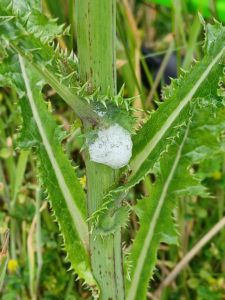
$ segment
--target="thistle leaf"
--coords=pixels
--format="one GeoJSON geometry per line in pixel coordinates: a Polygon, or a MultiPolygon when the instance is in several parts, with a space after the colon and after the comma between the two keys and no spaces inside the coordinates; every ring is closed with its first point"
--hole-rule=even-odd
{"type": "Polygon", "coordinates": [[[55,49],[53,41],[56,38],[61,36],[65,31],[63,26],[58,26],[55,20],[50,20],[44,15],[40,11],[36,6],[32,7],[30,4],[34,2],[30,0],[27,7],[24,6],[21,1],[15,3],[10,0],[4,0],[0,2],[0,36],[1,42],[8,46],[12,50],[18,53],[27,60],[39,74],[44,82],[52,86],[57,92],[74,110],[81,119],[99,124],[101,119],[90,104],[88,106],[86,101],[75,93],[75,88],[77,85],[78,80],[76,71],[77,69],[77,59],[72,55],[67,58],[67,54],[63,52],[58,48],[55,49]],[[71,77],[67,76],[72,73],[71,77]],[[71,83],[73,84],[73,88],[71,87],[71,83]]]}
{"type": "Polygon", "coordinates": [[[190,170],[193,163],[199,163],[209,158],[225,152],[225,147],[224,140],[220,138],[225,126],[225,110],[223,105],[213,105],[213,101],[202,99],[194,109],[192,118],[187,127],[183,126],[180,131],[179,137],[175,138],[172,143],[162,155],[160,159],[155,166],[154,171],[156,175],[156,181],[153,185],[150,196],[146,198],[138,201],[134,209],[140,220],[140,228],[133,243],[129,257],[130,275],[131,281],[127,280],[127,299],[145,299],[149,280],[152,276],[156,262],[157,250],[160,242],[164,242],[169,244],[177,242],[177,236],[176,229],[172,214],[172,211],[176,203],[175,199],[183,195],[199,195],[205,197],[209,196],[206,189],[190,170]]]}
{"type": "Polygon", "coordinates": [[[178,141],[174,142],[170,147],[170,155],[164,155],[161,160],[160,165],[161,174],[157,174],[157,179],[152,189],[151,196],[147,198],[140,200],[135,207],[135,211],[140,219],[140,228],[131,249],[131,253],[129,258],[132,263],[130,274],[131,281],[127,281],[127,299],[131,300],[138,299],[145,299],[148,282],[156,262],[156,255],[158,246],[160,242],[175,243],[177,242],[176,233],[172,218],[172,210],[174,206],[173,196],[170,192],[170,188],[175,173],[181,157],[183,146],[188,134],[189,126],[188,126],[185,132],[178,141]]]}
{"type": "Polygon", "coordinates": [[[129,178],[129,181],[122,190],[127,190],[142,180],[146,174],[150,172],[154,166],[154,163],[176,135],[182,125],[188,118],[190,103],[195,103],[202,98],[215,100],[217,95],[212,92],[214,87],[218,88],[219,79],[223,76],[223,66],[221,65],[225,56],[225,50],[224,43],[220,42],[225,39],[225,28],[217,22],[215,25],[207,25],[206,39],[206,43],[204,47],[204,57],[202,61],[195,64],[191,71],[173,82],[169,88],[165,91],[165,100],[156,111],[144,125],[141,130],[137,132],[133,139],[133,154],[130,162],[130,166],[132,173],[129,178]]]}
{"type": "Polygon", "coordinates": [[[98,126],[106,127],[110,124],[117,123],[132,133],[135,119],[129,109],[131,106],[131,99],[123,99],[123,88],[118,94],[113,97],[106,95],[102,95],[100,89],[93,91],[89,84],[80,82],[78,74],[78,61],[73,52],[68,56],[66,51],[61,51],[58,44],[56,48],[54,44],[54,39],[60,37],[68,31],[63,25],[57,25],[56,20],[48,19],[38,8],[37,1],[29,0],[25,6],[22,0],[15,3],[8,0],[4,0],[0,2],[0,40],[13,51],[21,55],[38,72],[44,82],[49,84],[65,101],[69,105],[73,108],[78,117],[84,121],[98,126]]]}
{"type": "Polygon", "coordinates": [[[63,236],[66,250],[68,254],[69,261],[77,274],[81,278],[94,289],[97,285],[91,271],[90,261],[88,253],[89,249],[89,241],[87,219],[86,196],[72,166],[62,150],[61,141],[62,133],[62,129],[58,127],[54,118],[48,109],[41,93],[41,86],[37,84],[41,79],[34,69],[27,65],[22,57],[12,54],[0,64],[0,84],[17,88],[21,97],[19,102],[23,120],[23,125],[19,135],[18,142],[19,147],[23,149],[28,149],[32,147],[36,154],[39,166],[39,176],[42,183],[47,190],[51,206],[53,210],[63,236]],[[13,63],[13,74],[12,71],[12,61],[13,63]]]}
{"type": "MultiPolygon", "coordinates": [[[[225,28],[217,22],[216,24],[207,26],[206,42],[204,48],[205,56],[202,61],[195,64],[191,70],[176,80],[173,80],[170,86],[166,89],[164,94],[165,100],[155,112],[151,114],[150,118],[137,133],[133,138],[133,153],[130,163],[131,175],[127,176],[127,184],[110,191],[106,198],[107,202],[99,210],[101,213],[97,215],[96,226],[101,218],[105,218],[107,214],[112,215],[124,198],[128,190],[139,182],[150,172],[155,168],[155,164],[159,162],[164,152],[167,151],[171,144],[178,135],[183,126],[190,120],[190,113],[191,107],[195,107],[194,111],[199,104],[202,109],[197,109],[197,113],[201,114],[206,110],[208,114],[204,122],[208,122],[209,116],[220,107],[223,107],[224,103],[221,97],[225,91],[219,88],[219,83],[221,86],[224,75],[224,66],[222,65],[225,55],[225,48],[221,40],[225,38],[225,28]],[[114,207],[113,211],[109,207],[114,207]]],[[[205,156],[208,151],[208,155],[218,148],[218,142],[215,141],[218,137],[212,129],[212,141],[214,141],[214,145],[209,145],[203,149],[200,142],[205,143],[208,139],[205,135],[205,141],[197,136],[193,143],[193,153],[189,153],[190,156],[195,156],[195,160],[189,161],[189,165],[184,166],[190,168],[191,164],[195,162],[200,162],[205,156]],[[202,153],[202,158],[198,157],[202,153]]],[[[200,194],[199,190],[189,186],[189,193],[200,194]]],[[[218,127],[221,129],[222,124],[220,119],[218,127]]],[[[188,172],[184,167],[184,175],[188,172]]],[[[197,133],[193,132],[194,136],[197,133]]]]}

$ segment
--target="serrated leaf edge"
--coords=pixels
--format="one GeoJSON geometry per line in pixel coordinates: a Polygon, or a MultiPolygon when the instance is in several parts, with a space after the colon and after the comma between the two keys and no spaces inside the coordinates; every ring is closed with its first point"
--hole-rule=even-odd
{"type": "Polygon", "coordinates": [[[48,154],[50,160],[52,164],[55,174],[64,196],[69,210],[72,218],[76,226],[77,232],[87,251],[88,250],[89,240],[88,232],[88,228],[86,223],[81,214],[78,207],[76,205],[73,200],[73,198],[65,182],[64,177],[61,173],[60,169],[52,151],[51,147],[45,134],[38,112],[36,108],[28,78],[26,72],[23,58],[19,54],[19,59],[22,73],[27,91],[27,94],[34,117],[37,125],[39,129],[42,140],[48,154]]]}

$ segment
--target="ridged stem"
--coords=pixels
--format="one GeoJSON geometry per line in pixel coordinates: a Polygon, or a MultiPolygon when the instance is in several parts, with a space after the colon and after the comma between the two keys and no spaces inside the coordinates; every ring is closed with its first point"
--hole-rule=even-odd
{"type": "MultiPolygon", "coordinates": [[[[79,72],[84,83],[88,81],[93,89],[100,88],[102,93],[107,93],[113,95],[116,93],[116,53],[115,49],[116,41],[116,0],[76,0],[77,24],[77,41],[79,65],[80,67],[79,72]]],[[[121,229],[113,234],[105,236],[101,236],[92,230],[90,236],[91,262],[94,275],[100,287],[100,300],[124,300],[124,283],[122,262],[121,229]]],[[[90,217],[103,203],[103,199],[109,188],[117,182],[118,178],[118,172],[104,165],[91,162],[87,150],[86,157],[87,183],[88,191],[88,212],[90,217]]],[[[89,223],[89,229],[91,230],[93,224],[89,223]]]]}

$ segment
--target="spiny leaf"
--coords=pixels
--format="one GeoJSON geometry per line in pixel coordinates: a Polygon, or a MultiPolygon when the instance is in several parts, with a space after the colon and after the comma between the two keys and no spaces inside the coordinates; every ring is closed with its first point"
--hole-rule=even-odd
{"type": "Polygon", "coordinates": [[[27,16],[25,15],[29,14],[31,8],[36,9],[40,11],[41,11],[42,5],[42,1],[40,0],[26,0],[26,2],[22,0],[11,1],[3,0],[4,4],[6,5],[10,2],[12,3],[9,5],[13,5],[15,11],[17,11],[20,15],[27,16]]]}
{"type": "Polygon", "coordinates": [[[0,83],[4,85],[4,77],[6,80],[5,84],[15,87],[19,90],[22,97],[19,102],[21,109],[23,121],[23,125],[18,138],[18,145],[23,149],[33,148],[37,156],[39,167],[39,176],[49,195],[49,199],[57,221],[62,232],[68,257],[72,265],[79,277],[84,279],[93,288],[97,286],[92,274],[89,258],[89,244],[88,229],[86,219],[87,219],[86,196],[72,166],[63,151],[60,140],[62,136],[62,129],[58,127],[55,120],[49,111],[41,93],[41,86],[36,84],[41,81],[39,75],[32,68],[27,66],[23,58],[16,55],[10,55],[0,66],[1,74],[0,83]],[[14,74],[11,73],[12,61],[14,66],[14,74]]]}
{"type": "MultiPolygon", "coordinates": [[[[30,107],[28,109],[28,102],[26,98],[21,99],[22,116],[31,117],[35,123],[36,131],[32,134],[36,134],[37,148],[37,154],[40,164],[39,168],[42,181],[46,187],[50,196],[50,200],[65,241],[65,247],[72,265],[80,277],[85,279],[88,284],[95,285],[95,281],[91,272],[88,255],[88,232],[87,225],[85,221],[87,217],[86,206],[86,198],[78,179],[76,177],[73,169],[68,160],[65,156],[62,151],[61,145],[55,135],[57,128],[53,118],[50,113],[48,114],[44,103],[40,96],[40,90],[35,87],[36,80],[36,76],[31,77],[33,73],[26,69],[22,57],[20,57],[20,62],[22,73],[26,87],[30,107]]],[[[21,132],[21,140],[26,135],[27,129],[21,132]]],[[[24,126],[28,126],[29,123],[25,123],[24,126]]],[[[29,134],[33,133],[29,129],[29,134]]]]}
{"type": "Polygon", "coordinates": [[[93,91],[89,84],[80,82],[78,72],[78,62],[73,52],[68,56],[66,51],[61,51],[59,46],[55,47],[53,40],[65,33],[64,27],[57,25],[55,20],[50,20],[44,15],[34,5],[34,8],[29,4],[33,2],[30,0],[26,8],[20,1],[15,5],[14,3],[7,5],[11,0],[4,0],[0,4],[0,15],[4,17],[4,22],[0,23],[1,39],[11,47],[11,48],[25,58],[36,70],[45,81],[54,88],[57,92],[74,110],[79,117],[84,121],[88,121],[94,125],[107,126],[113,123],[118,123],[126,129],[132,132],[135,119],[130,108],[132,99],[124,99],[123,94],[123,86],[118,94],[113,97],[107,95],[103,95],[99,89],[93,91]]]}
{"type": "Polygon", "coordinates": [[[74,66],[78,64],[74,59],[73,55],[66,59],[67,55],[58,48],[54,49],[54,43],[52,44],[54,38],[61,36],[64,32],[62,26],[58,26],[55,21],[49,21],[38,9],[28,6],[25,10],[19,11],[15,8],[14,3],[9,0],[4,0],[0,2],[0,15],[5,17],[10,16],[15,16],[7,21],[5,18],[3,23],[0,19],[0,30],[1,34],[0,39],[16,52],[25,58],[36,70],[41,75],[41,79],[50,84],[59,94],[75,111],[80,118],[95,123],[101,123],[101,118],[94,112],[94,108],[87,104],[84,99],[76,95],[70,85],[71,81],[74,85],[77,80],[74,66]],[[61,63],[67,71],[66,76],[64,72],[59,73],[59,64],[61,63]],[[68,78],[69,73],[73,73],[73,78],[68,78]],[[23,12],[27,15],[25,21],[23,12]],[[36,20],[34,24],[32,20],[32,18],[36,20]]]}
{"type": "MultiPolygon", "coordinates": [[[[191,105],[197,105],[201,102],[201,110],[197,110],[200,113],[209,107],[212,111],[223,106],[223,102],[218,94],[219,84],[223,76],[223,63],[225,47],[220,41],[221,37],[225,38],[225,28],[217,23],[214,25],[208,25],[206,41],[204,48],[205,56],[201,62],[195,64],[193,68],[183,76],[172,82],[171,86],[166,89],[165,94],[165,100],[156,111],[152,114],[150,118],[143,126],[141,130],[137,132],[133,139],[134,146],[130,166],[132,174],[128,175],[127,184],[111,191],[106,197],[107,202],[104,205],[104,209],[100,209],[104,219],[104,215],[113,213],[110,209],[110,201],[114,203],[114,207],[118,207],[118,201],[121,202],[129,189],[137,184],[147,174],[154,169],[155,163],[160,160],[161,156],[168,148],[178,134],[183,125],[190,119],[190,109],[191,105]],[[215,41],[209,41],[213,30],[213,38],[218,37],[219,41],[218,46],[215,41]],[[213,43],[213,47],[209,46],[213,43]]],[[[101,218],[101,212],[96,222],[101,218]]],[[[195,153],[198,151],[196,146],[194,152],[195,153]]],[[[204,153],[203,148],[199,153],[204,153]]],[[[196,137],[196,142],[200,140],[196,137]]],[[[218,148],[218,144],[213,149],[218,148]]],[[[207,149],[210,151],[210,145],[207,149]]]]}
{"type": "Polygon", "coordinates": [[[117,208],[113,214],[112,214],[111,210],[107,213],[100,217],[100,218],[98,221],[98,225],[95,230],[95,234],[99,234],[103,236],[106,235],[112,234],[119,230],[121,227],[125,227],[126,226],[128,222],[129,210],[127,206],[123,206],[118,209],[117,208]]]}
{"type": "Polygon", "coordinates": [[[132,172],[128,179],[128,183],[122,188],[117,190],[127,190],[142,180],[152,169],[155,162],[170,143],[171,139],[176,135],[182,125],[188,118],[190,102],[196,103],[200,98],[209,98],[213,101],[218,100],[217,94],[213,91],[218,88],[218,83],[223,74],[223,67],[221,64],[225,57],[225,50],[224,43],[220,42],[225,39],[225,28],[221,25],[217,23],[214,25],[208,25],[207,30],[206,43],[204,47],[204,51],[205,55],[202,61],[195,64],[193,68],[187,73],[172,83],[171,87],[167,88],[165,101],[156,111],[144,125],[141,130],[137,132],[133,139],[134,144],[132,157],[130,163],[130,167],[132,172]]]}
{"type": "Polygon", "coordinates": [[[131,280],[127,282],[127,299],[131,300],[138,299],[145,299],[147,284],[156,263],[156,255],[159,242],[175,243],[177,242],[176,233],[172,218],[172,210],[175,204],[173,196],[170,192],[170,188],[175,172],[180,160],[184,143],[187,137],[189,126],[188,126],[185,133],[181,137],[180,139],[170,146],[170,155],[164,155],[160,163],[160,174],[157,174],[157,179],[152,189],[150,197],[140,200],[134,209],[140,219],[140,228],[131,249],[131,253],[129,258],[132,263],[130,274],[131,280]]]}
{"type": "Polygon", "coordinates": [[[161,241],[169,244],[176,242],[177,236],[174,221],[172,215],[172,211],[176,203],[175,199],[183,195],[199,195],[205,197],[209,196],[205,188],[189,169],[193,163],[198,163],[206,159],[225,152],[224,140],[220,139],[220,134],[224,130],[225,122],[225,108],[221,105],[213,105],[213,101],[202,99],[195,108],[191,122],[186,129],[182,128],[178,138],[175,139],[169,147],[167,151],[163,153],[160,159],[155,166],[154,171],[156,175],[156,181],[153,185],[151,193],[147,198],[140,200],[134,208],[140,220],[140,228],[132,246],[129,258],[129,262],[131,266],[130,271],[131,281],[127,280],[127,284],[128,290],[127,295],[127,299],[145,299],[148,286],[148,281],[152,277],[156,261],[157,249],[161,241]]]}

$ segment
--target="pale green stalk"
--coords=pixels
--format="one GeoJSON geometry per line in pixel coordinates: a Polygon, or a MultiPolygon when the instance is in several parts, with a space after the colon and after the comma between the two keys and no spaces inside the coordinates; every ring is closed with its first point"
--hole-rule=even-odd
{"type": "Polygon", "coordinates": [[[9,230],[7,230],[5,234],[5,238],[0,254],[0,292],[1,292],[4,282],[8,260],[8,250],[9,234],[9,230]]]}
{"type": "Polygon", "coordinates": [[[174,41],[172,40],[169,47],[167,52],[163,60],[159,70],[152,86],[148,96],[147,99],[146,103],[146,107],[149,107],[153,97],[156,92],[156,91],[167,66],[170,58],[173,52],[174,45],[174,41]]]}
{"type": "Polygon", "coordinates": [[[23,179],[27,162],[29,151],[21,151],[16,169],[15,176],[15,181],[13,187],[12,185],[12,190],[11,194],[12,200],[10,204],[10,212],[13,216],[11,219],[10,225],[11,239],[10,238],[11,254],[13,259],[16,259],[16,247],[15,243],[16,239],[16,232],[15,234],[16,228],[16,221],[14,217],[16,200],[17,199],[17,195],[19,191],[22,184],[23,179]]]}
{"type": "Polygon", "coordinates": [[[41,196],[40,189],[38,186],[36,193],[36,214],[37,218],[36,225],[36,239],[37,257],[37,269],[36,280],[35,289],[37,295],[38,293],[41,271],[43,263],[42,250],[42,245],[41,226],[41,215],[40,210],[41,196]]]}
{"type": "MultiPolygon", "coordinates": [[[[116,92],[116,54],[115,50],[116,38],[116,0],[103,1],[99,0],[76,0],[77,22],[78,55],[80,67],[80,74],[83,81],[89,81],[91,88],[100,88],[103,94],[107,92],[114,96],[116,92]]],[[[102,237],[93,230],[90,237],[91,258],[91,262],[94,275],[100,287],[100,300],[115,300],[124,299],[124,285],[122,261],[121,248],[121,231],[120,229],[112,234],[102,237]]],[[[86,153],[86,162],[88,189],[88,212],[90,217],[103,203],[103,197],[109,189],[116,181],[118,176],[116,171],[106,166],[99,164],[90,161],[88,153],[86,153]]],[[[92,229],[91,221],[88,228],[92,229]]]]}
{"type": "Polygon", "coordinates": [[[192,62],[193,56],[196,46],[196,42],[200,33],[201,29],[201,25],[198,14],[196,15],[194,19],[193,24],[191,27],[190,31],[190,35],[189,40],[187,46],[186,53],[182,66],[182,68],[187,69],[189,68],[192,62]]]}

